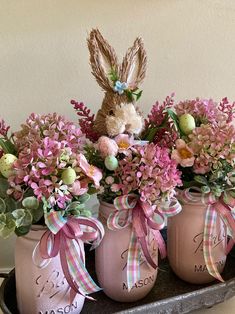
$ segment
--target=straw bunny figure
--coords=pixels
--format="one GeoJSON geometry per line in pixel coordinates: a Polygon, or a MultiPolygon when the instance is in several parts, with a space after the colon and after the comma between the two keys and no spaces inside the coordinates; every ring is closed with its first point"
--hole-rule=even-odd
{"type": "Polygon", "coordinates": [[[87,41],[90,54],[90,61],[92,69],[92,73],[101,87],[105,92],[105,96],[103,100],[102,105],[96,116],[94,123],[94,129],[102,135],[114,136],[122,133],[139,134],[143,125],[143,120],[140,114],[134,105],[135,101],[134,97],[138,100],[141,95],[141,91],[138,91],[138,87],[145,77],[146,67],[146,53],[141,38],[137,38],[134,42],[133,46],[128,50],[121,64],[119,65],[115,51],[103,37],[98,29],[93,29],[87,41]]]}

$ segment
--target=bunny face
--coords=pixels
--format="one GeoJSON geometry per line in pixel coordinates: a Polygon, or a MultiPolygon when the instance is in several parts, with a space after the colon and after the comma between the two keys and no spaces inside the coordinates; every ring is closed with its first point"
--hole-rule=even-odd
{"type": "Polygon", "coordinates": [[[122,103],[123,104],[117,105],[113,116],[106,116],[105,120],[107,132],[109,136],[115,136],[122,133],[139,134],[142,129],[143,123],[142,118],[137,112],[133,104],[131,103],[126,104],[122,103]]]}
{"type": "Polygon", "coordinates": [[[90,61],[93,75],[94,75],[98,83],[105,92],[105,96],[101,108],[97,113],[94,125],[96,131],[103,135],[114,136],[126,132],[132,134],[138,134],[142,128],[142,118],[135,108],[132,96],[133,95],[139,96],[136,92],[140,83],[142,82],[145,76],[146,68],[146,55],[141,38],[136,39],[133,46],[128,50],[123,60],[122,64],[118,64],[116,55],[114,50],[102,36],[98,29],[94,29],[90,34],[88,41],[88,46],[90,53],[90,61]]]}

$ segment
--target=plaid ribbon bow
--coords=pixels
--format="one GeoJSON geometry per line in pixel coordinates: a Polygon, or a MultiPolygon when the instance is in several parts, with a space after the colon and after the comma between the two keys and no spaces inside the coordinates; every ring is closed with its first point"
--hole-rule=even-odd
{"type": "Polygon", "coordinates": [[[83,247],[83,242],[89,243],[93,242],[92,249],[98,246],[104,235],[104,230],[102,224],[94,218],[79,217],[79,218],[72,217],[66,218],[63,217],[60,212],[52,211],[46,216],[46,223],[49,229],[42,235],[39,245],[40,251],[42,258],[47,259],[52,258],[60,254],[61,265],[65,277],[70,287],[70,301],[73,301],[77,293],[85,296],[88,294],[101,290],[92,279],[85,267],[85,255],[83,247]]]}
{"type": "MultiPolygon", "coordinates": [[[[207,269],[210,274],[217,279],[222,282],[224,281],[219,272],[216,264],[214,260],[212,252],[213,243],[213,235],[216,225],[217,214],[219,215],[230,232],[232,237],[227,247],[227,254],[232,247],[235,241],[235,210],[234,212],[235,201],[229,192],[225,192],[219,199],[214,196],[210,193],[209,195],[202,194],[200,200],[202,203],[207,205],[204,228],[203,241],[203,253],[207,269]]],[[[199,201],[199,197],[189,191],[192,189],[197,191],[201,190],[193,186],[193,188],[189,188],[183,191],[181,195],[183,201],[191,202],[192,203],[196,203],[199,201]]]]}
{"type": "MultiPolygon", "coordinates": [[[[140,271],[139,258],[141,251],[142,251],[147,263],[155,269],[158,267],[151,256],[148,241],[150,233],[157,244],[162,258],[166,257],[166,249],[164,241],[159,230],[164,227],[164,219],[163,214],[154,207],[149,205],[147,202],[142,202],[136,194],[129,194],[115,198],[114,203],[116,210],[108,216],[107,227],[112,230],[125,228],[132,223],[132,229],[127,258],[127,283],[128,291],[130,291],[133,286],[140,278],[140,271]],[[159,223],[156,218],[160,217],[162,221],[159,223]]],[[[172,208],[168,211],[172,214],[173,210],[172,208]]],[[[174,209],[179,210],[178,206],[174,209]]],[[[180,203],[176,202],[177,206],[180,203]]]]}

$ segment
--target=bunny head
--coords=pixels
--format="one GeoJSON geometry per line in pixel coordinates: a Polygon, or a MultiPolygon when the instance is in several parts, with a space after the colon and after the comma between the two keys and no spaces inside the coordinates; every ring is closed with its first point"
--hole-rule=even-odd
{"type": "Polygon", "coordinates": [[[134,42],[133,46],[128,50],[121,64],[119,65],[115,51],[103,37],[98,29],[93,29],[87,41],[90,54],[90,61],[92,69],[92,73],[105,93],[101,108],[98,112],[95,119],[94,127],[97,132],[102,135],[114,136],[122,133],[139,134],[142,128],[143,120],[140,114],[134,105],[135,103],[135,96],[138,101],[142,91],[138,91],[138,87],[144,79],[146,71],[146,53],[141,38],[137,38],[134,42]]]}

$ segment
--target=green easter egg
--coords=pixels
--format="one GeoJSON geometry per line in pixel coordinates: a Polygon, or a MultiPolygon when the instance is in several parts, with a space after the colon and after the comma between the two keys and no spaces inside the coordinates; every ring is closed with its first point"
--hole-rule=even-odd
{"type": "Polygon", "coordinates": [[[14,170],[12,168],[13,164],[17,159],[18,158],[14,155],[10,154],[6,154],[2,156],[0,160],[0,171],[1,173],[5,178],[9,178],[14,172],[14,170]]]}
{"type": "Polygon", "coordinates": [[[62,175],[61,177],[63,182],[65,183],[63,184],[69,185],[73,184],[76,178],[76,174],[75,170],[71,168],[66,168],[68,169],[63,170],[62,175]]]}
{"type": "Polygon", "coordinates": [[[190,114],[184,114],[179,117],[179,126],[182,132],[187,135],[191,133],[196,126],[194,117],[190,114]]]}
{"type": "Polygon", "coordinates": [[[116,157],[112,156],[107,156],[105,159],[105,167],[109,170],[113,171],[114,170],[118,167],[118,161],[116,157]]]}

